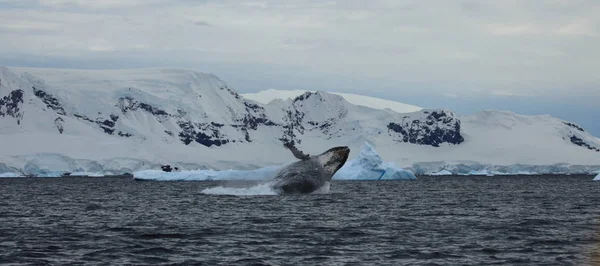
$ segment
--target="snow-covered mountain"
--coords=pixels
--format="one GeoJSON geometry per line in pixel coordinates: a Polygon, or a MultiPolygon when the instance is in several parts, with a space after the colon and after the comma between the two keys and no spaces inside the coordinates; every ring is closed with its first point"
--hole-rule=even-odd
{"type": "Polygon", "coordinates": [[[516,164],[534,167],[553,166],[547,169],[575,168],[585,172],[600,168],[600,141],[575,124],[547,116],[525,116],[503,111],[484,111],[475,115],[462,117],[447,109],[423,109],[413,106],[380,102],[375,108],[370,108],[374,99],[357,103],[362,97],[316,92],[307,92],[286,100],[274,99],[265,104],[245,98],[215,76],[186,70],[171,69],[99,70],[78,70],[0,67],[0,172],[46,173],[56,171],[117,172],[156,169],[162,164],[175,165],[182,169],[247,169],[285,163],[295,160],[281,143],[293,141],[301,149],[310,154],[319,153],[334,145],[348,145],[357,153],[365,142],[373,144],[384,159],[418,172],[437,171],[450,165],[512,167],[516,164]],[[409,112],[400,113],[392,110],[403,107],[409,112]]]}
{"type": "MultiPolygon", "coordinates": [[[[419,111],[423,109],[422,107],[378,98],[355,94],[334,92],[328,92],[328,93],[341,96],[350,103],[356,105],[364,106],[376,109],[385,109],[387,108],[398,113],[407,113],[419,111]]],[[[253,93],[243,93],[241,94],[244,98],[256,101],[263,104],[267,104],[276,99],[286,100],[287,99],[293,99],[307,92],[318,92],[313,90],[282,90],[269,89],[253,93]]]]}

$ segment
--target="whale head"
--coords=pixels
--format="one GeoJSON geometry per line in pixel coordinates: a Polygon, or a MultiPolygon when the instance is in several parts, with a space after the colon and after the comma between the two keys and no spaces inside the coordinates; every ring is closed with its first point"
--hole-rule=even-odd
{"type": "Polygon", "coordinates": [[[316,156],[319,161],[323,166],[325,170],[330,174],[330,178],[344,165],[349,156],[350,150],[347,146],[341,146],[337,147],[334,147],[326,151],[321,154],[316,156]]]}

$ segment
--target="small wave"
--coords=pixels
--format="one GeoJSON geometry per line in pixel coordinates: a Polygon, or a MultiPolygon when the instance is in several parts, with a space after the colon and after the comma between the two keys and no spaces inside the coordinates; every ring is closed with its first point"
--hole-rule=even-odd
{"type": "Polygon", "coordinates": [[[209,195],[225,195],[244,196],[267,195],[279,195],[271,187],[269,183],[261,184],[255,186],[244,188],[237,188],[218,186],[220,187],[207,188],[201,191],[201,193],[209,195]]]}
{"type": "Polygon", "coordinates": [[[181,238],[185,238],[185,235],[174,233],[155,233],[151,234],[143,234],[139,235],[139,238],[144,239],[157,239],[172,238],[177,239],[181,238]]]}
{"type": "Polygon", "coordinates": [[[99,210],[103,208],[102,205],[94,203],[90,203],[92,204],[88,204],[85,208],[86,211],[92,211],[99,210]]]}

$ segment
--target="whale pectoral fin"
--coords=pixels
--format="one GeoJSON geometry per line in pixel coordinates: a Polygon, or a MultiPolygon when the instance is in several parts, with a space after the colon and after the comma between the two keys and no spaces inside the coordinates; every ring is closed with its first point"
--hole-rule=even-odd
{"type": "Polygon", "coordinates": [[[292,144],[288,142],[284,144],[284,147],[288,148],[292,152],[295,157],[301,160],[304,160],[309,158],[310,157],[308,154],[304,154],[304,153],[300,151],[292,144]]]}

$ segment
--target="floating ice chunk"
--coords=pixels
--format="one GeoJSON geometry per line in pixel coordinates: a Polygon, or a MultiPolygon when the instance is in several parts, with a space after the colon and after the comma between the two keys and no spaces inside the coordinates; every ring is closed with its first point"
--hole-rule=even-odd
{"type": "Polygon", "coordinates": [[[519,171],[518,170],[517,175],[536,175],[539,173],[534,172],[524,171],[519,171]]]}
{"type": "Polygon", "coordinates": [[[365,143],[362,148],[360,154],[355,158],[345,163],[345,165],[334,175],[332,179],[337,180],[391,180],[416,179],[415,175],[409,171],[399,167],[390,162],[383,162],[380,156],[370,144],[365,143]]]}
{"type": "Polygon", "coordinates": [[[97,177],[101,177],[105,175],[106,174],[94,172],[74,172],[69,175],[71,176],[80,176],[97,177]]]}
{"type": "Polygon", "coordinates": [[[600,173],[592,180],[596,181],[600,181],[600,173]]]}
{"type": "Polygon", "coordinates": [[[453,173],[447,170],[442,170],[438,172],[428,173],[425,175],[432,176],[444,176],[453,175],[453,173]]]}
{"type": "Polygon", "coordinates": [[[465,173],[457,172],[453,172],[445,169],[438,172],[430,172],[425,174],[425,175],[432,176],[444,176],[449,175],[472,176],[491,176],[514,175],[537,175],[537,173],[535,172],[525,171],[505,172],[493,170],[488,170],[484,169],[478,170],[470,170],[469,172],[465,173]]]}
{"type": "Polygon", "coordinates": [[[466,175],[477,176],[493,176],[495,175],[491,173],[487,170],[472,170],[466,175]]]}
{"type": "Polygon", "coordinates": [[[221,171],[209,170],[198,170],[174,172],[165,172],[161,170],[147,170],[134,172],[134,179],[143,180],[172,181],[196,181],[219,180],[265,180],[272,179],[283,166],[270,166],[253,170],[225,170],[221,171]]]}
{"type": "Polygon", "coordinates": [[[66,172],[42,172],[38,174],[35,174],[35,176],[40,177],[61,177],[66,172]]]}

